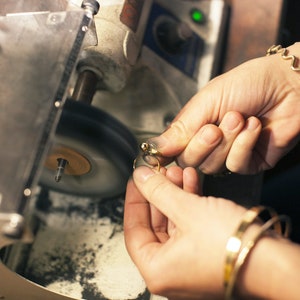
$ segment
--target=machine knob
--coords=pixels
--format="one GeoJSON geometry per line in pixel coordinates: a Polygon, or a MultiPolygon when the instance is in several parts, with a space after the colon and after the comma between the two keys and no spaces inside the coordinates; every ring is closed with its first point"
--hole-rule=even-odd
{"type": "Polygon", "coordinates": [[[96,15],[98,12],[100,8],[100,5],[98,1],[94,0],[83,0],[81,6],[83,8],[91,12],[93,14],[91,15],[96,15]]]}
{"type": "Polygon", "coordinates": [[[164,19],[166,20],[161,20],[157,26],[156,30],[156,34],[157,40],[160,46],[167,52],[171,54],[176,54],[180,53],[183,47],[191,40],[193,36],[193,32],[186,22],[179,22],[175,20],[171,19],[164,19]]]}

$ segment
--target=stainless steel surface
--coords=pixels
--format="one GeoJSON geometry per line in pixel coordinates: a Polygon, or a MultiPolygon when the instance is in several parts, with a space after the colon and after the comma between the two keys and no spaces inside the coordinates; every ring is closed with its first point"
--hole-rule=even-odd
{"type": "Polygon", "coordinates": [[[22,299],[27,300],[39,300],[43,299],[48,300],[67,300],[74,299],[69,297],[50,291],[43,287],[32,282],[10,270],[0,262],[0,272],[1,276],[0,291],[0,299],[11,300],[18,300],[22,299]]]}
{"type": "Polygon", "coordinates": [[[83,11],[70,11],[70,12],[22,14],[11,15],[0,17],[1,30],[0,35],[1,53],[0,60],[2,71],[0,75],[1,97],[0,106],[0,140],[1,146],[0,161],[3,172],[0,173],[0,191],[1,199],[0,208],[2,213],[23,212],[32,187],[35,183],[45,151],[48,147],[48,140],[57,122],[60,112],[59,108],[63,103],[69,79],[77,58],[84,35],[81,30],[82,26],[90,24],[83,11]]]}
{"type": "MultiPolygon", "coordinates": [[[[0,102],[0,141],[1,145],[0,154],[0,162],[2,170],[0,177],[0,249],[17,241],[32,242],[32,235],[23,217],[28,206],[28,201],[35,187],[44,156],[61,112],[61,108],[65,99],[69,82],[76,64],[86,31],[91,22],[91,18],[82,10],[50,12],[48,10],[31,12],[30,6],[33,2],[27,2],[28,6],[26,13],[19,11],[20,6],[26,7],[25,2],[19,1],[15,10],[10,10],[11,6],[7,5],[1,10],[0,25],[0,43],[1,47],[0,60],[1,67],[0,82],[1,97],[0,102]]],[[[1,279],[0,284],[0,295],[2,299],[12,300],[23,299],[56,299],[55,295],[10,271],[0,262],[1,279]]]]}

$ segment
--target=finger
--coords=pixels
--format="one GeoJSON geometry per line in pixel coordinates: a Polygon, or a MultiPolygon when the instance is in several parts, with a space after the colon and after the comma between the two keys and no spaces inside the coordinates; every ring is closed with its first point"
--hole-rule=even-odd
{"type": "Polygon", "coordinates": [[[166,174],[167,178],[170,180],[179,187],[183,188],[183,169],[178,166],[172,166],[167,169],[166,174]]]}
{"type": "Polygon", "coordinates": [[[217,112],[218,110],[212,98],[215,93],[206,91],[204,90],[193,97],[182,109],[170,125],[169,128],[158,137],[152,138],[149,142],[154,145],[165,157],[173,157],[179,155],[184,149],[191,139],[199,130],[202,126],[208,123],[215,124],[218,120],[218,116],[217,112]]]}
{"type": "Polygon", "coordinates": [[[183,189],[187,192],[197,194],[199,195],[200,193],[200,179],[197,172],[195,168],[190,167],[183,169],[183,189]]]}
{"type": "Polygon", "coordinates": [[[206,174],[213,174],[221,171],[225,168],[225,164],[228,154],[235,139],[244,127],[245,122],[243,117],[240,113],[236,112],[229,112],[226,113],[219,126],[223,133],[223,137],[222,141],[218,144],[212,152],[199,166],[201,171],[206,174]]]}
{"type": "MultiPolygon", "coordinates": [[[[184,172],[182,168],[178,166],[171,166],[167,169],[166,176],[166,177],[179,187],[182,188],[183,188],[183,174],[184,172]]],[[[168,236],[171,236],[175,234],[176,230],[176,225],[170,220],[168,220],[167,228],[168,236]]]]}
{"type": "MultiPolygon", "coordinates": [[[[150,209],[150,213],[151,227],[153,231],[154,231],[157,238],[160,242],[165,242],[169,237],[168,231],[169,225],[168,219],[158,208],[157,210],[156,206],[150,203],[149,205],[150,209]]],[[[161,168],[159,172],[164,175],[167,175],[167,169],[165,168],[161,168]]]]}
{"type": "Polygon", "coordinates": [[[267,170],[273,168],[281,158],[289,152],[292,148],[296,146],[300,139],[299,134],[296,137],[294,132],[299,133],[299,124],[299,120],[295,121],[291,116],[287,121],[280,118],[272,122],[265,122],[268,124],[263,124],[263,127],[255,149],[255,152],[260,160],[261,161],[258,170],[259,171],[267,170]]]}
{"type": "Polygon", "coordinates": [[[234,141],[227,157],[226,164],[227,168],[231,171],[243,174],[249,174],[257,172],[257,166],[255,163],[255,146],[261,132],[262,126],[260,120],[255,117],[251,117],[246,120],[244,128],[239,134],[234,141]]]}
{"type": "Polygon", "coordinates": [[[157,242],[157,238],[153,231],[152,231],[150,219],[150,207],[148,202],[141,193],[140,193],[135,184],[132,180],[128,181],[125,199],[124,214],[124,225],[125,241],[127,246],[130,251],[129,252],[135,253],[135,250],[149,243],[157,242]]]}
{"type": "Polygon", "coordinates": [[[161,212],[173,222],[177,226],[186,224],[185,219],[189,214],[188,210],[193,205],[188,205],[185,201],[192,201],[191,194],[184,191],[173,183],[165,176],[159,173],[154,169],[150,169],[146,167],[140,167],[134,171],[133,175],[134,181],[137,187],[143,195],[147,200],[158,208],[161,212]]]}
{"type": "Polygon", "coordinates": [[[208,155],[210,155],[220,142],[222,141],[223,135],[222,131],[215,125],[211,124],[207,124],[202,127],[195,135],[191,140],[184,151],[178,156],[177,161],[180,166],[185,167],[189,166],[198,167],[206,159],[208,155]]]}
{"type": "Polygon", "coordinates": [[[200,179],[196,169],[191,167],[188,167],[184,169],[178,166],[172,166],[167,169],[166,175],[168,179],[169,179],[175,184],[179,187],[184,189],[187,192],[198,194],[200,189],[200,179]]]}
{"type": "MultiPolygon", "coordinates": [[[[195,168],[187,168],[183,169],[177,166],[172,166],[167,169],[166,177],[169,179],[175,184],[179,187],[184,189],[187,192],[191,193],[198,194],[199,190],[199,177],[195,168]]],[[[169,219],[167,233],[168,231],[169,236],[172,236],[176,231],[176,226],[169,219]]]]}

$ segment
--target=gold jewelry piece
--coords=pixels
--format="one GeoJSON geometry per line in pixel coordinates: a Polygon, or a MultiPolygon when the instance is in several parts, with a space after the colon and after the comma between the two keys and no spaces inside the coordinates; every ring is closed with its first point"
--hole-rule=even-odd
{"type": "MultiPolygon", "coordinates": [[[[242,245],[242,241],[241,239],[243,235],[250,225],[261,215],[266,211],[271,218],[277,215],[275,211],[271,208],[263,206],[256,206],[246,211],[246,212],[239,226],[234,235],[230,237],[226,245],[226,256],[224,270],[224,287],[226,288],[230,280],[233,269],[240,250],[242,245]]],[[[281,234],[281,225],[275,227],[277,233],[281,234]]]]}
{"type": "Polygon", "coordinates": [[[269,56],[274,54],[281,53],[281,57],[285,60],[291,60],[291,64],[290,68],[294,71],[300,71],[300,67],[296,67],[297,62],[298,60],[296,56],[292,55],[288,55],[288,49],[286,48],[282,48],[282,46],[280,45],[272,45],[267,51],[266,55],[269,56]]]}
{"type": "MultiPolygon", "coordinates": [[[[142,150],[143,154],[142,156],[145,162],[148,163],[146,160],[146,159],[149,155],[150,157],[155,159],[156,161],[156,165],[153,166],[158,168],[157,169],[159,172],[161,167],[159,158],[157,157],[160,156],[161,156],[161,154],[156,148],[154,145],[146,142],[144,142],[140,144],[140,149],[142,150]]],[[[136,166],[137,159],[134,160],[133,168],[134,168],[135,170],[136,166]]]]}
{"type": "Polygon", "coordinates": [[[233,299],[232,295],[237,277],[238,274],[242,266],[245,262],[249,254],[260,238],[272,227],[275,229],[276,224],[282,226],[283,221],[286,225],[284,226],[285,230],[282,236],[287,237],[289,236],[290,228],[290,220],[287,216],[283,215],[277,216],[274,216],[265,223],[261,227],[253,238],[249,240],[239,253],[235,264],[228,284],[225,290],[225,300],[229,300],[233,299]]]}

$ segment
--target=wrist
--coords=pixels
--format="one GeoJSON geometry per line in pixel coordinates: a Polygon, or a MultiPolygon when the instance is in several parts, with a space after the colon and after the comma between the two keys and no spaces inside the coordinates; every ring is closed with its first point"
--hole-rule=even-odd
{"type": "Polygon", "coordinates": [[[286,48],[281,48],[273,47],[280,50],[271,51],[269,56],[266,57],[265,74],[266,82],[268,82],[267,90],[269,91],[267,97],[271,103],[275,99],[278,104],[281,103],[287,114],[289,121],[290,128],[292,128],[293,136],[291,136],[291,141],[300,134],[300,107],[299,103],[300,99],[300,43],[296,43],[286,48]]]}
{"type": "Polygon", "coordinates": [[[242,267],[237,282],[236,294],[238,295],[238,299],[294,299],[299,299],[300,289],[298,281],[300,274],[300,247],[285,239],[266,236],[259,240],[250,254],[246,262],[242,267]]]}
{"type": "Polygon", "coordinates": [[[300,99],[300,42],[297,42],[287,48],[288,52],[289,55],[293,55],[295,59],[294,63],[293,64],[290,60],[289,62],[289,66],[293,65],[298,70],[294,71],[289,67],[289,71],[293,73],[288,76],[289,80],[289,83],[291,86],[295,95],[295,101],[299,101],[294,112],[294,116],[299,125],[298,128],[298,137],[300,134],[300,107],[299,103],[300,99]]]}

